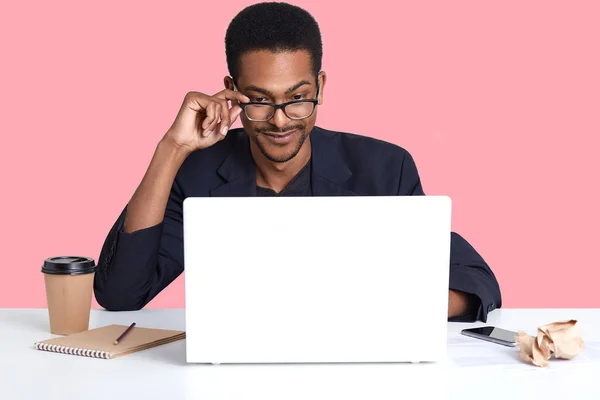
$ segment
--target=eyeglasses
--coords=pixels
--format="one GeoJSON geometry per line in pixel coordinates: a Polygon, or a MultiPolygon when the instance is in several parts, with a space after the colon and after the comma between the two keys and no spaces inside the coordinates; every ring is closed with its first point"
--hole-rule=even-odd
{"type": "MultiPolygon", "coordinates": [[[[298,100],[280,104],[264,103],[259,102],[239,103],[239,104],[244,111],[248,119],[255,122],[263,122],[272,119],[277,109],[282,109],[287,118],[294,120],[301,120],[310,117],[313,113],[318,103],[319,90],[319,86],[317,86],[317,93],[315,99],[298,100]]],[[[235,85],[234,83],[234,90],[238,91],[235,85]]]]}

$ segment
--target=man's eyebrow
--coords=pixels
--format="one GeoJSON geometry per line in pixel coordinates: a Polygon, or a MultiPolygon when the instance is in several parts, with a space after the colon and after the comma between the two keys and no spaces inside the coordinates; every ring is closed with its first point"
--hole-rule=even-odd
{"type": "MultiPolygon", "coordinates": [[[[252,85],[250,85],[245,88],[245,91],[252,91],[261,93],[271,97],[274,97],[273,93],[268,90],[252,85]]],[[[294,91],[300,87],[304,85],[310,85],[310,82],[306,81],[307,80],[302,80],[285,91],[285,94],[288,94],[294,91]]]]}

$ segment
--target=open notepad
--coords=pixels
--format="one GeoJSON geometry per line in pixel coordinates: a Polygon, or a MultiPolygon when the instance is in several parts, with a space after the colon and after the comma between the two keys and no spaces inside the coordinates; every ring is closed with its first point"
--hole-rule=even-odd
{"type": "Polygon", "coordinates": [[[175,341],[185,338],[185,331],[155,329],[135,326],[116,346],[112,343],[129,327],[121,325],[110,325],[61,337],[54,338],[34,343],[36,349],[46,351],[83,356],[107,359],[111,359],[117,357],[175,341]]]}

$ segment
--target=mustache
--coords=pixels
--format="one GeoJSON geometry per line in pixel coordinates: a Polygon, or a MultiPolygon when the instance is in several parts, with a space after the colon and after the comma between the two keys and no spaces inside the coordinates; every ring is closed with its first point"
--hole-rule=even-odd
{"type": "Polygon", "coordinates": [[[285,134],[296,130],[303,131],[305,127],[301,125],[297,125],[295,126],[279,129],[275,127],[271,128],[261,128],[254,130],[258,133],[277,134],[285,134]]]}

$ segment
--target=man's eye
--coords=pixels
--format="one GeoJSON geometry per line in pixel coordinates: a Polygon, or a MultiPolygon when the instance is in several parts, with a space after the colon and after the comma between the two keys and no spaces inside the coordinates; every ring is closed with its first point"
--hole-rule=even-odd
{"type": "Polygon", "coordinates": [[[253,98],[252,101],[255,102],[262,102],[266,100],[266,98],[262,97],[255,97],[257,98],[253,98]]]}
{"type": "Polygon", "coordinates": [[[303,94],[296,94],[298,95],[294,95],[293,98],[295,100],[301,100],[305,97],[304,96],[303,94]]]}

